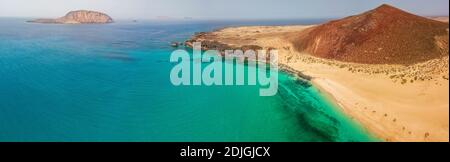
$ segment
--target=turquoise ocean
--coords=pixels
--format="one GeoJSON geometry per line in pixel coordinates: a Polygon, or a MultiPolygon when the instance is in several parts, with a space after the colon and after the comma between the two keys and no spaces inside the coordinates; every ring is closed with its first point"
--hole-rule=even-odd
{"type": "MultiPolygon", "coordinates": [[[[199,21],[191,20],[169,21],[120,21],[116,23],[103,25],[58,25],[25,23],[26,19],[10,18],[0,18],[0,141],[135,141],[168,142],[311,142],[377,141],[373,137],[354,121],[344,115],[313,86],[286,73],[281,72],[279,78],[279,90],[277,96],[267,97],[259,96],[259,86],[173,86],[170,81],[170,71],[176,64],[168,62],[173,49],[168,42],[186,40],[196,32],[209,31],[222,27],[248,25],[270,25],[315,24],[324,20],[236,21],[199,21]]],[[[238,64],[234,66],[245,66],[238,64]]]]}

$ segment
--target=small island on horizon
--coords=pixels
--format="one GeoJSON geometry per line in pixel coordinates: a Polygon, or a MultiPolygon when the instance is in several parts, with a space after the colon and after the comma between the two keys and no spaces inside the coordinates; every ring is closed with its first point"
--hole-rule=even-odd
{"type": "Polygon", "coordinates": [[[56,24],[100,24],[113,23],[114,21],[110,16],[104,13],[99,12],[95,11],[83,10],[79,10],[75,11],[71,11],[64,16],[59,18],[53,19],[37,19],[28,21],[26,22],[33,23],[56,24]]]}

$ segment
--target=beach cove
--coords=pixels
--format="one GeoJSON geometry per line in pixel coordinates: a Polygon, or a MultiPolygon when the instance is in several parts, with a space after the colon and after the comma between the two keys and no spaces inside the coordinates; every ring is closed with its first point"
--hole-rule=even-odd
{"type": "Polygon", "coordinates": [[[303,31],[308,31],[316,25],[289,25],[287,26],[246,26],[226,28],[195,36],[190,41],[207,41],[212,45],[216,42],[223,45],[238,48],[242,46],[253,46],[264,49],[277,49],[279,54],[279,63],[284,70],[307,80],[318,89],[320,94],[325,97],[347,116],[361,124],[378,138],[384,141],[448,141],[448,55],[443,57],[411,65],[375,65],[352,63],[314,57],[307,53],[302,53],[295,50],[294,40],[301,35],[303,31]],[[402,78],[398,79],[398,76],[406,76],[410,79],[402,78]]]}

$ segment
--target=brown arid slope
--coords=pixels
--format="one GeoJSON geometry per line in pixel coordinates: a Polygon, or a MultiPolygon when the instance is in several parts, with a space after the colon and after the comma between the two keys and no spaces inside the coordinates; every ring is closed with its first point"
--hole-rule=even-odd
{"type": "Polygon", "coordinates": [[[38,19],[27,22],[37,23],[41,23],[62,24],[95,24],[112,23],[113,19],[109,16],[107,14],[95,11],[81,10],[77,10],[79,11],[72,11],[68,13],[64,16],[56,19],[38,19]]]}
{"type": "Polygon", "coordinates": [[[294,41],[295,48],[301,52],[309,53],[314,56],[341,61],[348,62],[371,64],[411,64],[425,61],[448,55],[448,23],[441,22],[414,15],[388,5],[382,5],[382,6],[359,15],[352,16],[342,19],[329,22],[310,29],[299,35],[294,41]]]}

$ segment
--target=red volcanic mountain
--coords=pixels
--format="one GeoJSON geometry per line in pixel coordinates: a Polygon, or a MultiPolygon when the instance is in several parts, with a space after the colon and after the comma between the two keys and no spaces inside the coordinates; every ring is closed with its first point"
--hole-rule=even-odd
{"type": "Polygon", "coordinates": [[[375,9],[359,15],[352,16],[342,19],[329,22],[310,29],[306,31],[296,38],[295,43],[297,50],[309,53],[315,56],[342,61],[371,64],[409,64],[416,63],[448,55],[448,23],[441,22],[414,15],[388,5],[383,5],[375,9]]]}

